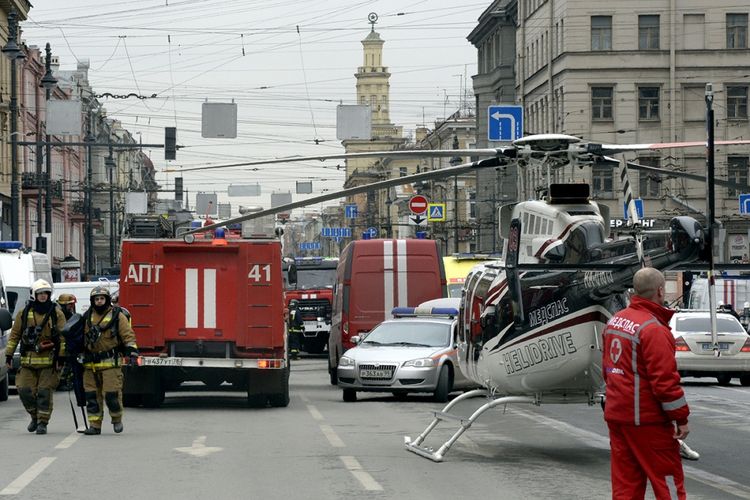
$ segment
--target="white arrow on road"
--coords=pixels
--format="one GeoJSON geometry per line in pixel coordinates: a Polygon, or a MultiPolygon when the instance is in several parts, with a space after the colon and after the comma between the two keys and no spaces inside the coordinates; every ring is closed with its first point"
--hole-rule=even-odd
{"type": "Polygon", "coordinates": [[[209,447],[205,446],[206,436],[200,436],[194,440],[191,447],[183,447],[175,448],[176,451],[194,456],[201,457],[207,456],[213,453],[224,450],[220,447],[209,447]]]}

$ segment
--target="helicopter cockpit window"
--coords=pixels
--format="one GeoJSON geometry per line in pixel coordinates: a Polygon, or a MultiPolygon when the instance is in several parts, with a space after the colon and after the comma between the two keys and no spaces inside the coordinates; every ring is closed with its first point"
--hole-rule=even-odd
{"type": "Polygon", "coordinates": [[[589,249],[604,242],[604,234],[602,225],[596,222],[592,221],[580,225],[573,230],[565,241],[566,249],[564,264],[576,264],[585,262],[589,260],[589,249]]]}

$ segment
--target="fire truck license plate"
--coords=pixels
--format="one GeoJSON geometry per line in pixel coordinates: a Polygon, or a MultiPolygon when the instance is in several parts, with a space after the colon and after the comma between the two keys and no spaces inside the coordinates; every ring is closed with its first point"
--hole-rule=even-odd
{"type": "Polygon", "coordinates": [[[142,365],[147,366],[182,366],[182,358],[168,358],[150,357],[144,356],[141,357],[142,365]]]}

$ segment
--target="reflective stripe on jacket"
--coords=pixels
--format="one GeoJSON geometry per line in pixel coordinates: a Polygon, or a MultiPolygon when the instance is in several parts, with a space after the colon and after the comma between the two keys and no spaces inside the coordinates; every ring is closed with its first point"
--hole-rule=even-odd
{"type": "Polygon", "coordinates": [[[689,409],[680,381],[675,358],[675,342],[668,324],[674,312],[646,299],[634,295],[629,306],[611,318],[604,331],[603,371],[606,387],[605,421],[638,425],[675,421],[679,424],[687,423],[689,409]]]}

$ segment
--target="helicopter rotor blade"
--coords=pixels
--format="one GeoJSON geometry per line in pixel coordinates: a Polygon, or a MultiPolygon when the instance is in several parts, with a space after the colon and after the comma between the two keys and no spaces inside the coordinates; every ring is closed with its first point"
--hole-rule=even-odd
{"type": "Polygon", "coordinates": [[[507,164],[507,159],[496,157],[461,165],[390,179],[322,195],[260,211],[197,228],[184,233],[188,234],[206,231],[244,221],[285,212],[302,207],[366,192],[378,190],[411,183],[422,180],[429,180],[455,176],[485,168],[503,166],[507,164]]]}
{"type": "MultiPolygon", "coordinates": [[[[627,167],[637,170],[641,170],[665,176],[670,176],[705,182],[706,182],[705,176],[683,172],[663,169],[663,168],[644,165],[635,162],[627,161],[627,167]]],[[[715,179],[715,184],[746,192],[750,192],[750,185],[744,185],[729,181],[719,179],[715,179]]],[[[615,158],[605,156],[599,161],[619,165],[620,161],[615,158]]]]}
{"type": "MultiPolygon", "coordinates": [[[[588,152],[601,155],[608,155],[627,152],[668,149],[672,149],[694,147],[706,147],[706,141],[691,141],[689,142],[655,143],[631,144],[608,144],[588,143],[587,148],[588,152]]],[[[715,141],[715,145],[737,145],[750,144],[750,140],[723,140],[719,141],[715,141]]]]}

